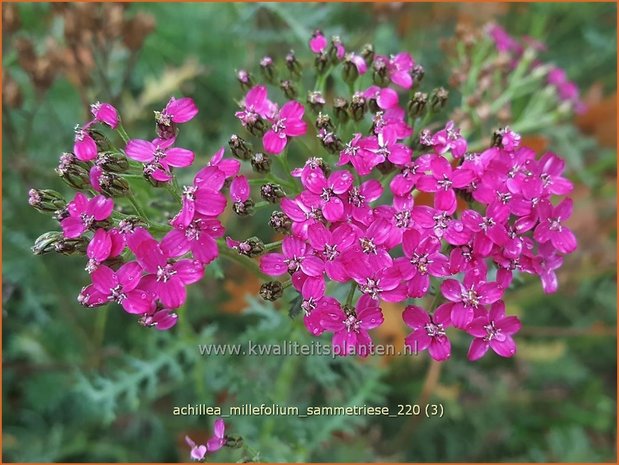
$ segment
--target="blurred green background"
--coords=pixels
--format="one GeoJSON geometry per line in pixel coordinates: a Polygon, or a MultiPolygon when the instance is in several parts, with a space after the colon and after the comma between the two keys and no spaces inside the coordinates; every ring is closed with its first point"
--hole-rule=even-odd
{"type": "MultiPolygon", "coordinates": [[[[213,418],[172,416],[172,406],[193,403],[224,406],[275,402],[284,405],[395,405],[418,402],[443,403],[445,412],[443,419],[362,417],[236,417],[228,420],[228,433],[241,436],[249,448],[221,451],[212,460],[324,461],[616,461],[616,6],[612,4],[129,4],[3,5],[3,461],[176,461],[189,459],[184,434],[200,439],[209,434],[213,418]],[[33,257],[29,249],[37,236],[58,226],[27,206],[29,187],[51,187],[70,195],[53,171],[61,152],[71,149],[73,124],[86,120],[88,102],[99,100],[117,103],[131,136],[145,138],[152,134],[152,110],[161,108],[171,95],[192,95],[201,110],[198,118],[183,128],[183,145],[197,151],[196,167],[202,165],[238,128],[233,114],[241,94],[234,69],[257,69],[256,63],[266,52],[280,58],[292,47],[301,56],[312,30],[319,27],[329,36],[337,33],[353,48],[371,41],[380,52],[407,50],[426,67],[425,83],[448,86],[449,65],[441,46],[460,25],[476,28],[493,19],[512,33],[531,36],[546,42],[545,59],[565,68],[580,87],[589,110],[572,121],[529,135],[527,143],[557,152],[568,160],[568,176],[576,181],[573,226],[581,246],[559,272],[560,288],[556,295],[544,296],[537,279],[529,279],[507,297],[508,310],[522,318],[518,356],[509,361],[490,354],[476,364],[466,361],[467,340],[455,339],[453,358],[439,367],[426,357],[353,359],[200,357],[196,343],[310,341],[301,321],[288,319],[285,308],[253,298],[260,284],[242,271],[221,262],[209,267],[208,278],[194,287],[179,326],[164,334],[141,328],[117,306],[93,310],[80,307],[75,298],[87,278],[82,258],[58,256],[33,257]],[[233,278],[222,280],[222,270],[233,278]]],[[[388,319],[375,336],[379,341],[397,343],[406,335],[397,308],[383,307],[388,319]]],[[[235,237],[267,236],[264,214],[251,222],[231,221],[235,237]]]]}

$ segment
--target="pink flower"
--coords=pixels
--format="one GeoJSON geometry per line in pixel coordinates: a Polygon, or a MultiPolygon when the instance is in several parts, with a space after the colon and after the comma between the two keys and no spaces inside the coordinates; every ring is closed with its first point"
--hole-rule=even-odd
{"type": "Polygon", "coordinates": [[[220,450],[225,444],[225,425],[222,418],[217,418],[214,424],[214,435],[208,440],[206,445],[197,445],[189,436],[185,436],[185,441],[191,449],[190,455],[193,460],[201,462],[205,460],[207,454],[220,450]]]}
{"type": "Polygon", "coordinates": [[[349,308],[342,309],[339,304],[328,307],[322,310],[323,317],[320,324],[328,331],[333,332],[332,344],[335,355],[350,355],[355,354],[365,357],[370,354],[373,344],[368,331],[381,325],[384,320],[382,312],[377,302],[368,296],[361,296],[355,309],[349,308]]]}
{"type": "Polygon", "coordinates": [[[441,292],[446,299],[454,303],[448,304],[451,311],[451,320],[456,328],[463,329],[471,322],[474,316],[474,311],[481,306],[494,303],[499,300],[502,296],[504,289],[496,283],[488,282],[484,281],[476,274],[470,272],[465,274],[463,284],[454,279],[447,279],[441,285],[441,292]]]}
{"type": "Polygon", "coordinates": [[[417,182],[417,188],[423,192],[431,192],[435,193],[434,200],[434,207],[453,215],[456,209],[457,203],[456,195],[454,189],[462,188],[469,184],[475,177],[473,172],[460,167],[455,170],[453,170],[448,160],[439,155],[432,158],[430,162],[430,167],[431,175],[426,175],[419,178],[417,182]]]}
{"type": "Polygon", "coordinates": [[[357,221],[364,222],[369,221],[369,219],[372,215],[372,208],[370,207],[370,203],[378,199],[383,193],[383,187],[376,179],[371,179],[364,182],[359,186],[352,186],[348,194],[348,201],[345,205],[345,217],[351,217],[357,221]]]}
{"type": "Polygon", "coordinates": [[[260,261],[260,267],[263,272],[271,276],[278,276],[287,273],[293,275],[298,272],[301,272],[308,276],[322,276],[324,269],[324,264],[322,260],[312,254],[312,248],[307,245],[303,240],[293,236],[288,236],[283,239],[282,248],[282,253],[270,253],[263,256],[260,261]]]}
{"type": "Polygon", "coordinates": [[[361,227],[355,227],[356,230],[357,240],[351,252],[351,262],[358,261],[365,262],[370,269],[382,269],[392,266],[393,260],[384,245],[390,236],[392,227],[391,223],[382,218],[377,218],[368,224],[361,227]]]}
{"type": "Polygon", "coordinates": [[[398,259],[398,265],[404,279],[408,284],[408,296],[418,298],[425,296],[430,284],[430,276],[441,277],[448,276],[449,274],[447,257],[441,254],[441,242],[433,235],[423,235],[418,231],[414,229],[409,229],[403,233],[402,240],[403,251],[406,259],[398,259]]]}
{"type": "Polygon", "coordinates": [[[163,140],[161,139],[156,139],[151,142],[137,139],[133,139],[128,142],[125,149],[127,156],[132,159],[146,164],[143,171],[157,181],[166,182],[172,179],[172,175],[170,171],[170,167],[186,167],[192,165],[194,158],[194,153],[187,149],[175,147],[174,149],[169,147],[174,143],[174,139],[163,140]]]}
{"type": "Polygon", "coordinates": [[[310,244],[317,254],[324,262],[325,272],[330,279],[340,282],[346,282],[349,278],[346,263],[344,257],[356,240],[356,236],[352,227],[346,224],[343,224],[330,231],[321,223],[316,223],[308,227],[308,235],[310,244]]]}
{"type": "Polygon", "coordinates": [[[249,183],[246,177],[241,175],[234,177],[231,183],[230,188],[230,195],[232,199],[235,203],[240,202],[244,202],[249,199],[250,195],[250,188],[249,183]]]}
{"type": "Polygon", "coordinates": [[[214,430],[213,435],[207,442],[207,446],[208,452],[213,452],[217,451],[223,447],[225,443],[225,426],[224,422],[222,418],[217,418],[214,424],[214,430]]]}
{"type": "Polygon", "coordinates": [[[302,183],[307,190],[300,195],[308,205],[315,206],[319,206],[324,216],[327,220],[332,222],[340,220],[344,213],[344,209],[343,196],[348,192],[352,185],[353,181],[352,175],[347,171],[339,171],[332,173],[327,179],[321,169],[307,171],[306,175],[302,176],[302,183]]]}
{"type": "Polygon", "coordinates": [[[377,104],[381,109],[385,110],[393,108],[398,106],[399,99],[396,91],[390,88],[381,88],[377,86],[370,86],[362,95],[367,99],[375,99],[377,104]]]}
{"type": "Polygon", "coordinates": [[[218,248],[216,240],[224,235],[224,229],[221,223],[217,219],[195,215],[193,218],[186,226],[178,217],[172,220],[171,224],[175,229],[167,233],[161,241],[161,248],[169,252],[172,257],[179,257],[191,251],[194,258],[198,260],[205,265],[211,263],[218,255],[218,248]]]}
{"type": "Polygon", "coordinates": [[[316,30],[312,35],[309,42],[309,46],[312,52],[316,54],[320,54],[327,48],[328,42],[326,38],[320,30],[316,30]]]}
{"type": "Polygon", "coordinates": [[[414,354],[427,349],[431,357],[437,361],[443,361],[448,359],[451,354],[451,345],[450,341],[446,335],[446,328],[451,326],[450,315],[450,309],[445,304],[438,307],[432,316],[427,313],[421,308],[417,306],[407,306],[402,315],[404,322],[414,331],[405,338],[405,344],[414,354]]]}
{"type": "Polygon", "coordinates": [[[292,233],[304,239],[306,239],[308,235],[308,228],[312,225],[320,222],[323,216],[320,207],[318,206],[309,205],[301,196],[297,196],[295,199],[283,198],[280,204],[283,212],[293,221],[292,229],[292,233]]]}
{"type": "Polygon", "coordinates": [[[113,229],[107,231],[102,228],[96,229],[96,231],[87,248],[87,256],[89,259],[86,270],[91,273],[103,262],[109,258],[117,257],[123,250],[125,246],[123,237],[117,230],[113,229]]]}
{"type": "Polygon", "coordinates": [[[570,199],[565,199],[558,205],[554,208],[551,203],[547,201],[540,203],[539,208],[540,221],[534,232],[534,237],[538,242],[543,243],[550,241],[555,248],[560,252],[564,254],[572,253],[577,247],[577,242],[576,238],[570,229],[564,226],[562,222],[566,220],[571,216],[573,208],[573,201],[570,199]]]}
{"type": "Polygon", "coordinates": [[[94,117],[96,121],[103,123],[115,130],[119,123],[119,118],[118,113],[115,107],[108,103],[103,103],[97,102],[90,105],[91,112],[94,117]]]}
{"type": "MultiPolygon", "coordinates": [[[[363,57],[357,54],[353,53],[349,53],[346,57],[346,59],[353,63],[359,75],[364,75],[367,71],[367,65],[363,57]]],[[[338,57],[340,58],[338,52],[338,57]]],[[[340,45],[343,48],[344,47],[340,45]]],[[[339,53],[339,47],[338,50],[339,53]]]]}
{"type": "Polygon", "coordinates": [[[92,122],[86,125],[82,128],[76,125],[73,152],[77,158],[82,161],[90,161],[95,159],[98,154],[98,149],[95,141],[90,134],[88,130],[92,122]]]}
{"type": "Polygon", "coordinates": [[[382,132],[377,135],[378,148],[375,151],[376,154],[381,156],[398,166],[403,166],[409,164],[411,161],[412,150],[404,144],[397,143],[398,135],[395,129],[390,127],[385,127],[382,132]]]}
{"type": "Polygon", "coordinates": [[[113,200],[100,195],[94,197],[89,200],[82,192],[77,192],[73,200],[67,205],[69,216],[61,221],[64,236],[68,238],[76,238],[80,236],[87,230],[91,228],[96,221],[102,221],[108,218],[112,214],[113,206],[113,200]]]}
{"type": "Polygon", "coordinates": [[[128,313],[137,314],[142,314],[147,312],[151,309],[153,302],[148,292],[138,288],[138,286],[141,282],[142,268],[137,262],[129,262],[122,266],[115,272],[109,267],[102,265],[97,268],[91,275],[93,288],[90,294],[90,300],[102,302],[115,302],[121,305],[128,313]]]}
{"type": "Polygon", "coordinates": [[[304,109],[303,105],[296,101],[290,101],[286,103],[272,119],[274,123],[271,128],[263,135],[263,144],[266,152],[273,154],[280,154],[286,146],[288,141],[288,137],[295,137],[305,135],[307,128],[307,124],[303,121],[304,109]]]}
{"type": "Polygon", "coordinates": [[[139,263],[149,274],[142,278],[142,286],[155,294],[166,308],[174,309],[183,305],[186,299],[186,286],[196,282],[202,278],[204,271],[204,265],[197,260],[182,259],[177,261],[171,258],[176,251],[167,248],[168,243],[160,245],[154,239],[144,239],[136,248],[134,252],[139,263]]]}
{"type": "Polygon", "coordinates": [[[430,162],[433,158],[431,154],[427,154],[419,157],[402,167],[400,173],[395,176],[391,182],[390,185],[392,191],[396,196],[405,197],[413,190],[419,180],[429,168],[430,162]]]}
{"type": "Polygon", "coordinates": [[[142,326],[148,327],[152,327],[160,331],[165,331],[170,329],[175,326],[178,320],[178,315],[173,310],[164,308],[159,309],[155,308],[155,309],[141,315],[139,321],[142,326]]]}
{"type": "Polygon", "coordinates": [[[262,85],[258,85],[248,91],[242,103],[243,109],[235,113],[235,115],[241,122],[243,126],[253,126],[260,118],[265,119],[271,119],[277,111],[277,105],[270,101],[267,94],[267,88],[262,85]]]}
{"type": "Polygon", "coordinates": [[[375,300],[383,300],[389,302],[400,302],[406,299],[407,292],[404,283],[402,283],[398,270],[393,268],[387,268],[379,270],[375,270],[364,264],[356,262],[350,264],[347,271],[358,284],[360,291],[375,300]]]}
{"type": "Polygon", "coordinates": [[[532,264],[535,271],[539,276],[541,281],[544,292],[548,294],[556,292],[558,288],[557,276],[556,275],[555,270],[561,267],[563,263],[563,257],[557,253],[550,241],[539,245],[538,256],[533,260],[532,264]]]}
{"type": "Polygon", "coordinates": [[[361,176],[366,176],[371,173],[373,168],[385,160],[385,156],[378,153],[378,144],[376,136],[364,137],[358,132],[350,142],[346,144],[345,148],[341,151],[337,166],[342,166],[349,163],[353,166],[357,173],[361,176]]]}
{"type": "Polygon", "coordinates": [[[454,158],[461,158],[465,153],[467,149],[467,142],[465,138],[461,136],[460,131],[455,125],[453,121],[450,121],[446,124],[445,129],[439,131],[432,136],[431,142],[437,154],[441,155],[448,151],[450,151],[454,158]]]}
{"type": "Polygon", "coordinates": [[[565,161],[552,152],[546,152],[537,162],[537,167],[532,169],[533,172],[538,175],[542,183],[544,190],[550,194],[557,195],[568,195],[573,189],[573,184],[569,180],[562,176],[562,174],[565,168],[565,161]]]}
{"type": "Polygon", "coordinates": [[[461,215],[462,222],[469,230],[475,233],[475,252],[483,256],[488,256],[492,249],[493,245],[504,246],[508,240],[507,232],[505,227],[505,223],[509,214],[509,210],[505,205],[494,203],[486,211],[486,216],[483,216],[479,213],[473,210],[465,210],[461,215]]]}
{"type": "Polygon", "coordinates": [[[413,84],[413,80],[411,73],[414,65],[414,61],[409,53],[405,52],[402,52],[394,56],[389,57],[378,55],[374,58],[375,62],[379,61],[385,64],[387,71],[387,73],[392,82],[405,89],[410,89],[413,84]]]}
{"type": "Polygon", "coordinates": [[[487,352],[488,348],[492,348],[494,352],[503,357],[512,357],[516,352],[516,345],[512,337],[515,333],[519,331],[521,324],[517,317],[513,316],[505,317],[505,304],[501,301],[493,303],[488,313],[483,309],[475,319],[466,327],[466,331],[474,337],[468,352],[468,359],[472,361],[479,359],[487,352]]]}
{"type": "Polygon", "coordinates": [[[198,112],[198,109],[193,99],[186,97],[178,99],[171,97],[163,110],[159,113],[158,122],[169,125],[171,122],[179,124],[188,122],[196,116],[198,112]]]}
{"type": "MultiPolygon", "coordinates": [[[[237,175],[240,169],[240,161],[233,159],[223,157],[225,152],[224,148],[222,147],[212,156],[206,167],[199,171],[194,178],[196,184],[207,183],[205,172],[213,171],[209,168],[215,167],[224,174],[224,179],[226,179],[237,175]]],[[[209,183],[213,180],[209,178],[209,183]]]]}
{"type": "Polygon", "coordinates": [[[488,33],[494,42],[496,47],[499,52],[513,52],[518,53],[521,51],[521,47],[516,40],[511,37],[503,28],[495,24],[491,24],[487,29],[488,33]]]}

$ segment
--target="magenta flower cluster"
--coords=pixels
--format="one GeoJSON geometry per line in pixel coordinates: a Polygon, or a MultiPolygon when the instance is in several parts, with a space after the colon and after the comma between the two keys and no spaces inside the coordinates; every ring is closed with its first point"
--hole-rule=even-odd
{"type": "MultiPolygon", "coordinates": [[[[340,354],[369,354],[373,344],[368,332],[384,322],[380,302],[405,302],[420,299],[432,292],[441,304],[435,309],[409,305],[401,317],[412,330],[405,342],[415,351],[428,349],[432,358],[443,361],[451,356],[451,344],[446,331],[450,326],[472,336],[469,357],[472,361],[482,356],[489,347],[505,358],[517,352],[512,336],[521,327],[517,317],[505,316],[504,296],[516,272],[538,275],[546,292],[557,291],[556,269],[562,264],[562,257],[576,250],[576,239],[565,223],[572,213],[572,200],[563,197],[572,190],[572,184],[563,175],[565,162],[551,151],[538,158],[534,151],[520,145],[520,135],[506,128],[496,133],[494,145],[480,152],[468,152],[467,141],[451,121],[433,131],[424,128],[420,133],[418,150],[411,149],[413,129],[400,102],[402,90],[412,87],[413,58],[405,52],[389,57],[375,55],[371,66],[383,70],[396,87],[373,85],[355,94],[376,102],[368,132],[355,132],[349,140],[343,142],[334,159],[309,157],[303,166],[290,172],[301,183],[301,193],[281,199],[281,210],[291,224],[281,244],[281,250],[261,256],[260,269],[272,277],[290,276],[291,284],[300,295],[305,325],[311,334],[333,333],[333,345],[340,354]],[[350,287],[349,299],[343,303],[328,295],[327,288],[350,287]],[[416,201],[419,193],[430,194],[431,203],[416,201]],[[387,168],[393,173],[389,178],[381,173],[387,168]],[[351,304],[358,293],[358,303],[351,304]]],[[[253,86],[243,100],[243,110],[236,114],[245,127],[262,119],[273,125],[262,136],[264,152],[280,155],[289,143],[306,132],[303,105],[293,99],[280,106],[268,99],[266,85],[253,86]]],[[[329,43],[319,31],[310,40],[310,49],[317,54],[325,53],[329,43]]],[[[337,64],[347,57],[339,39],[333,44],[337,64]]],[[[354,62],[360,74],[371,64],[354,62]]],[[[228,242],[238,250],[239,242],[228,242]]]]}
{"type": "MultiPolygon", "coordinates": [[[[318,30],[309,39],[317,82],[304,103],[298,99],[303,65],[291,51],[284,62],[288,79],[277,81],[275,61],[269,56],[259,61],[265,83],[256,82],[252,74],[243,70],[236,73],[245,92],[236,115],[252,143],[235,134],[228,143],[236,159],[226,158],[222,147],[195,176],[192,185],[179,188],[174,171],[194,163],[194,152],[176,145],[179,125],[192,120],[199,111],[191,98],[171,99],[162,111],[155,112],[156,138],[147,140],[128,138],[115,108],[103,102],[92,105],[93,120],[76,130],[73,152],[63,155],[57,172],[79,191],[68,205],[54,192],[31,190],[30,203],[40,211],[55,212],[64,236],[43,235],[35,249],[46,251],[53,243],[58,251],[69,253],[82,247],[92,283],[82,289],[78,300],[89,308],[115,301],[144,324],[165,331],[176,324],[176,310],[186,302],[186,287],[202,279],[205,268],[221,253],[255,269],[257,256],[261,273],[281,280],[264,283],[261,296],[275,301],[291,288],[309,333],[315,336],[330,332],[334,349],[341,354],[368,355],[374,346],[369,332],[383,324],[382,302],[406,303],[401,319],[412,329],[405,343],[414,351],[428,350],[431,357],[442,362],[451,356],[451,336],[459,330],[470,340],[469,360],[481,358],[489,348],[504,358],[517,352],[513,336],[520,328],[518,317],[506,315],[504,301],[516,274],[538,275],[545,293],[558,290],[556,271],[578,243],[566,223],[572,213],[571,182],[564,177],[565,161],[550,151],[539,156],[521,143],[521,136],[507,127],[498,129],[484,149],[474,149],[455,123],[437,118],[448,93],[440,87],[428,95],[417,91],[425,71],[408,52],[380,56],[368,45],[360,51],[348,51],[338,36],[329,40],[318,30]],[[228,205],[227,192],[234,213],[245,218],[257,209],[279,204],[281,211],[273,211],[269,224],[284,237],[269,245],[256,238],[223,240],[224,228],[219,218],[228,205]],[[162,225],[148,219],[124,177],[137,173],[154,187],[164,187],[177,197],[178,214],[162,225]],[[332,96],[333,105],[327,105],[326,84],[338,68],[349,91],[347,98],[332,96]],[[124,150],[114,149],[98,130],[99,125],[115,129],[125,142],[124,150]],[[250,182],[241,172],[241,160],[248,160],[258,176],[250,182]],[[258,183],[263,201],[254,201],[250,186],[258,183]],[[288,151],[300,160],[299,166],[289,167],[288,151]],[[278,161],[282,178],[271,169],[273,159],[278,161]],[[136,216],[126,214],[127,205],[135,209],[136,216]]],[[[503,30],[490,30],[499,50],[517,54],[522,50],[503,30]]],[[[211,448],[190,443],[193,458],[201,460],[211,448]]]]}
{"type": "Polygon", "coordinates": [[[195,461],[204,462],[208,454],[211,454],[221,449],[226,444],[225,431],[225,424],[223,418],[217,418],[214,423],[213,437],[209,438],[206,444],[198,444],[188,436],[185,436],[185,442],[190,448],[190,458],[195,461]]]}
{"type": "MultiPolygon", "coordinates": [[[[163,110],[155,113],[157,137],[151,141],[136,139],[126,140],[125,150],[116,153],[116,168],[110,168],[110,152],[101,149],[107,142],[96,129],[98,123],[124,132],[117,110],[108,103],[92,104],[93,119],[76,131],[73,153],[63,154],[58,171],[63,178],[75,183],[68,175],[85,169],[88,174],[86,181],[74,187],[81,189],[70,202],[54,213],[61,225],[64,238],[55,244],[57,251],[62,251],[71,240],[78,244],[85,243],[86,267],[92,282],[81,290],[77,300],[86,307],[96,307],[115,301],[127,312],[138,316],[142,325],[166,331],[175,325],[178,317],[175,311],[186,302],[186,287],[202,279],[205,267],[219,255],[217,240],[225,231],[218,217],[226,209],[227,201],[222,192],[225,181],[232,178],[238,183],[239,161],[223,159],[223,149],[217,152],[208,164],[197,173],[191,186],[184,186],[181,195],[180,210],[163,230],[168,232],[158,241],[150,232],[153,227],[138,209],[136,216],[128,215],[123,208],[115,208],[115,200],[132,196],[127,184],[119,183],[120,190],[103,189],[114,179],[121,182],[130,169],[136,170],[155,186],[164,185],[172,186],[173,170],[190,166],[194,160],[193,151],[176,146],[177,126],[194,118],[199,111],[191,98],[171,99],[163,110]]],[[[38,208],[44,202],[39,191],[32,189],[29,203],[38,208]]]]}

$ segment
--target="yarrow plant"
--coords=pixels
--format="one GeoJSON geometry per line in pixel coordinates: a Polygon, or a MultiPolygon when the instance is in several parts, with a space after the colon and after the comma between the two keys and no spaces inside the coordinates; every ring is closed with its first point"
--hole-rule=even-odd
{"type": "MultiPolygon", "coordinates": [[[[480,145],[471,143],[458,125],[442,116],[449,94],[442,86],[421,93],[424,68],[407,52],[378,55],[370,44],[351,52],[337,36],[329,39],[318,30],[309,39],[308,59],[299,60],[292,50],[281,60],[267,56],[259,61],[260,82],[253,71],[239,70],[236,74],[244,92],[236,115],[242,131],[229,137],[230,158],[222,147],[196,174],[191,185],[179,187],[175,171],[193,164],[195,152],[179,145],[179,126],[192,120],[199,111],[191,98],[172,98],[163,110],[155,112],[155,134],[145,139],[129,138],[116,108],[101,102],[92,106],[92,119],[76,129],[74,152],[62,154],[57,173],[78,192],[68,204],[57,191],[31,189],[30,204],[60,221],[62,232],[45,233],[35,243],[34,252],[84,253],[90,280],[77,299],[88,308],[115,302],[146,326],[167,330],[177,322],[177,311],[186,301],[186,287],[203,279],[204,269],[220,255],[235,260],[263,276],[279,279],[264,282],[259,293],[268,300],[292,297],[291,317],[301,313],[311,335],[331,334],[334,348],[341,355],[369,355],[373,346],[370,332],[384,322],[382,302],[405,303],[402,319],[411,331],[404,343],[415,351],[427,350],[432,358],[441,362],[452,356],[450,339],[457,330],[471,340],[468,358],[476,361],[489,350],[508,358],[517,352],[513,337],[520,327],[518,317],[506,315],[505,301],[515,278],[524,273],[538,276],[546,293],[558,290],[556,271],[578,243],[566,223],[572,213],[571,182],[564,177],[565,161],[552,152],[539,154],[522,144],[521,135],[508,127],[499,128],[480,145]],[[269,225],[279,236],[269,244],[256,237],[244,238],[225,230],[220,217],[228,205],[237,216],[248,217],[259,209],[272,209],[269,225]],[[157,215],[152,198],[175,207],[176,214],[168,219],[157,215]],[[119,136],[123,144],[117,148],[103,130],[119,136]],[[141,198],[137,193],[138,185],[148,191],[141,198]]],[[[214,448],[189,441],[194,459],[202,460],[214,448]]],[[[521,54],[498,30],[493,31],[496,46],[521,54]]],[[[223,437],[223,423],[216,425],[216,439],[223,437]]]]}

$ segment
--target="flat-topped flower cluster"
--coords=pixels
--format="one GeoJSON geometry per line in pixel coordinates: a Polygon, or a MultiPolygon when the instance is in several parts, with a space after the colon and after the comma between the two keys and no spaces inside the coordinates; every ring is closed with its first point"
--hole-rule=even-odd
{"type": "Polygon", "coordinates": [[[314,67],[305,67],[292,51],[286,56],[283,71],[270,56],[259,62],[264,82],[256,82],[252,73],[243,70],[236,72],[245,93],[236,116],[247,134],[231,136],[229,146],[235,158],[226,158],[223,147],[195,176],[193,184],[180,189],[173,171],[193,164],[194,152],[177,146],[178,125],[190,121],[199,111],[191,98],[171,99],[162,111],[155,112],[156,138],[152,140],[129,139],[113,106],[102,102],[92,105],[93,120],[76,130],[73,152],[62,155],[58,173],[78,192],[68,204],[53,190],[31,190],[30,201],[35,208],[55,215],[64,231],[40,237],[34,251],[84,252],[91,281],[79,294],[79,301],[90,308],[115,301],[145,325],[167,330],[177,322],[175,310],[186,302],[186,287],[202,279],[205,267],[223,251],[248,262],[258,255],[260,271],[283,280],[264,283],[261,295],[274,301],[290,286],[299,294],[298,304],[310,334],[331,333],[339,353],[364,355],[371,352],[372,342],[369,331],[383,324],[382,302],[407,302],[401,318],[412,330],[405,342],[416,351],[428,349],[432,358],[443,361],[451,356],[449,327],[471,335],[469,359],[478,359],[490,348],[503,357],[513,356],[517,348],[512,336],[521,328],[518,318],[505,315],[505,296],[517,272],[538,275],[545,292],[557,291],[556,269],[562,265],[563,257],[576,249],[576,239],[565,223],[572,213],[571,182],[563,176],[565,162],[551,151],[540,155],[521,144],[521,136],[507,127],[498,129],[484,150],[469,150],[470,143],[453,122],[438,119],[448,93],[440,87],[427,94],[417,91],[425,72],[408,52],[379,56],[370,45],[357,52],[347,51],[339,38],[328,39],[318,30],[309,41],[314,67]],[[280,204],[268,224],[284,237],[280,241],[266,245],[258,238],[223,240],[224,228],[219,218],[228,204],[226,194],[235,213],[247,217],[256,209],[280,204]],[[164,186],[177,201],[178,214],[163,224],[148,217],[127,180],[138,173],[155,188],[164,186]],[[124,149],[115,149],[97,129],[99,124],[116,130],[123,139],[124,149]],[[297,99],[306,81],[307,68],[316,76],[305,103],[297,99]],[[249,161],[255,173],[250,183],[238,159],[249,161]],[[259,184],[260,203],[253,199],[250,185],[259,184]],[[333,297],[340,286],[346,286],[346,300],[333,297]],[[289,153],[299,161],[299,166],[289,167],[289,153]],[[420,304],[427,295],[434,296],[432,305],[420,304]],[[278,160],[280,175],[270,165],[278,160]],[[126,214],[129,205],[135,214],[126,214]]]}

